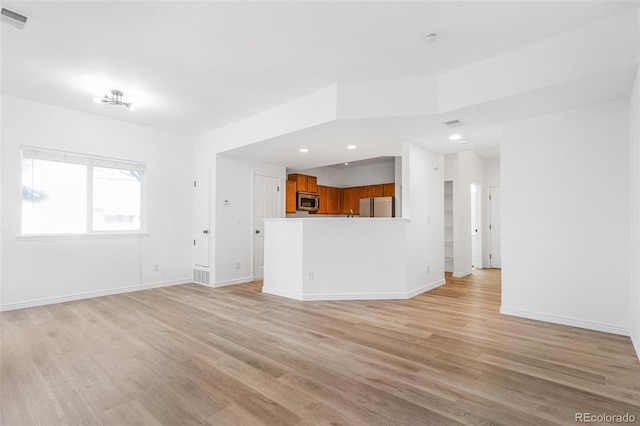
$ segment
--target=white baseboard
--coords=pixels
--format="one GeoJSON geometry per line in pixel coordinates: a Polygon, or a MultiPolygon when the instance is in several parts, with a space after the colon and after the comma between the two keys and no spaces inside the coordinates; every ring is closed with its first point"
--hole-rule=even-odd
{"type": "Polygon", "coordinates": [[[142,289],[151,289],[179,285],[186,284],[190,284],[194,281],[190,278],[188,279],[176,280],[160,282],[144,284],[142,284],[142,289]]]}
{"type": "Polygon", "coordinates": [[[418,288],[407,293],[407,297],[405,298],[411,298],[417,295],[434,289],[446,283],[446,281],[443,277],[442,279],[436,281],[432,283],[418,288]]]}
{"type": "Polygon", "coordinates": [[[298,293],[290,292],[285,290],[277,289],[272,288],[263,286],[262,291],[264,293],[265,293],[288,298],[301,301],[304,300],[302,294],[298,293]]]}
{"type": "Polygon", "coordinates": [[[441,279],[437,281],[418,288],[409,292],[362,293],[334,293],[306,294],[296,293],[267,287],[263,287],[262,291],[266,293],[303,301],[315,301],[338,300],[379,300],[408,299],[422,293],[433,289],[445,284],[445,279],[441,279]]]}
{"type": "Polygon", "coordinates": [[[452,277],[456,278],[460,278],[471,274],[472,273],[472,269],[470,269],[460,272],[454,272],[452,273],[452,277]]]}
{"type": "Polygon", "coordinates": [[[508,308],[501,305],[500,312],[501,314],[508,315],[541,321],[558,324],[598,331],[620,335],[626,336],[630,336],[631,329],[590,322],[564,317],[539,313],[508,308]]]}
{"type": "Polygon", "coordinates": [[[216,281],[213,286],[214,287],[222,287],[231,285],[248,283],[249,282],[254,281],[254,278],[251,276],[247,276],[249,277],[245,277],[231,280],[220,281],[216,281]]]}
{"type": "Polygon", "coordinates": [[[136,285],[89,292],[77,293],[69,295],[52,297],[0,305],[0,312],[47,305],[85,299],[119,294],[157,288],[192,283],[192,279],[184,279],[182,280],[177,280],[136,285]]]}

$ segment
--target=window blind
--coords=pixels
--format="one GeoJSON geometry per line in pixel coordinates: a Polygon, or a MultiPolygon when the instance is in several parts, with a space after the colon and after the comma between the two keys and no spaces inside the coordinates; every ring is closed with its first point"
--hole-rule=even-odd
{"type": "Polygon", "coordinates": [[[23,158],[69,163],[108,168],[137,171],[142,173],[146,172],[146,164],[142,162],[96,156],[92,155],[53,150],[28,146],[22,146],[21,149],[23,158]]]}

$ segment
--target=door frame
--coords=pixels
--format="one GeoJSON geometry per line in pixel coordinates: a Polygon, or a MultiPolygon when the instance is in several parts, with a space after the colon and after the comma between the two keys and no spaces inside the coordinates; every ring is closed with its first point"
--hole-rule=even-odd
{"type": "MultiPolygon", "coordinates": [[[[475,198],[476,204],[475,208],[476,216],[476,224],[477,230],[476,237],[477,261],[478,265],[471,265],[477,269],[483,269],[484,265],[483,258],[483,248],[482,250],[484,240],[483,236],[482,227],[482,185],[471,181],[471,185],[475,186],[476,190],[476,194],[475,198]]],[[[471,259],[473,263],[473,244],[471,250],[471,259]]]]}
{"type": "MultiPolygon", "coordinates": [[[[492,231],[493,233],[492,224],[492,203],[493,201],[491,197],[492,195],[492,188],[501,188],[501,185],[490,185],[489,188],[488,201],[489,199],[488,212],[488,226],[487,226],[489,234],[488,242],[489,252],[489,268],[496,268],[492,264],[492,257],[491,259],[492,251],[492,231]]],[[[500,253],[500,258],[501,260],[502,254],[500,253]]],[[[500,259],[500,268],[502,263],[500,259]]],[[[500,226],[501,228],[501,223],[500,226]]]]}
{"type": "Polygon", "coordinates": [[[251,279],[256,280],[256,259],[255,226],[255,216],[256,212],[255,199],[255,189],[256,177],[258,176],[277,179],[277,185],[278,189],[277,193],[276,212],[276,217],[282,217],[282,194],[285,192],[280,190],[282,186],[282,181],[281,176],[252,171],[251,176],[251,231],[250,236],[251,258],[251,279]]]}

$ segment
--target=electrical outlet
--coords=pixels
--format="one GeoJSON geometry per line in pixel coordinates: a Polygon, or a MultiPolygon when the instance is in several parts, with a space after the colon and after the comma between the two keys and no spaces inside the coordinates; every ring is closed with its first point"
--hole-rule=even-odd
{"type": "Polygon", "coordinates": [[[236,261],[235,264],[235,269],[240,269],[240,261],[236,261]]]}
{"type": "Polygon", "coordinates": [[[157,272],[160,270],[160,266],[159,264],[155,264],[153,269],[156,273],[157,272]]]}
{"type": "Polygon", "coordinates": [[[309,280],[313,280],[314,277],[314,273],[312,272],[308,272],[307,275],[307,279],[309,280]]]}

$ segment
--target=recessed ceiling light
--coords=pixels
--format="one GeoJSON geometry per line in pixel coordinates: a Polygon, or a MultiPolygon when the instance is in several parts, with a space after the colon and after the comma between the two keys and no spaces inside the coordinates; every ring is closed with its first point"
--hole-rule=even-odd
{"type": "Polygon", "coordinates": [[[308,149],[306,148],[301,148],[299,151],[302,153],[307,153],[308,151],[308,149]]]}
{"type": "Polygon", "coordinates": [[[350,164],[347,162],[345,162],[344,165],[347,166],[350,164]]]}
{"type": "Polygon", "coordinates": [[[353,150],[357,148],[356,145],[350,145],[347,147],[349,150],[353,150]]]}
{"type": "Polygon", "coordinates": [[[459,140],[461,137],[461,135],[457,134],[453,134],[449,136],[449,140],[454,141],[459,140]]]}
{"type": "Polygon", "coordinates": [[[432,33],[424,36],[424,39],[427,44],[433,44],[437,42],[438,41],[438,37],[437,34],[433,33],[432,33]]]}
{"type": "Polygon", "coordinates": [[[470,142],[467,140],[460,140],[459,139],[458,144],[467,144],[470,142]]]}

